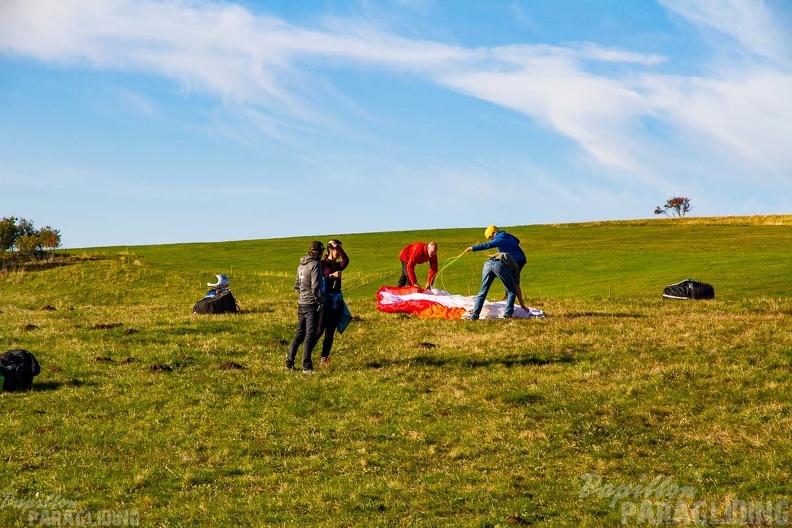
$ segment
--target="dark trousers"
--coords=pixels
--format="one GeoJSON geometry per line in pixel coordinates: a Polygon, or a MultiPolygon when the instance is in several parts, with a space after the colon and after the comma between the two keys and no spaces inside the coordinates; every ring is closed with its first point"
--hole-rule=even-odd
{"type": "Polygon", "coordinates": [[[402,267],[402,272],[396,287],[403,287],[408,285],[412,285],[409,280],[407,270],[407,264],[405,261],[401,261],[402,267]]]}
{"type": "Polygon", "coordinates": [[[316,305],[298,305],[298,316],[297,331],[290,345],[286,361],[286,367],[293,367],[297,350],[303,344],[302,368],[307,370],[313,369],[312,358],[312,352],[319,338],[319,331],[320,315],[316,305]]]}
{"type": "Polygon", "coordinates": [[[340,320],[341,312],[340,307],[334,310],[331,303],[326,303],[322,315],[322,325],[324,337],[323,339],[321,357],[329,357],[332,346],[334,341],[334,337],[340,320]]]}

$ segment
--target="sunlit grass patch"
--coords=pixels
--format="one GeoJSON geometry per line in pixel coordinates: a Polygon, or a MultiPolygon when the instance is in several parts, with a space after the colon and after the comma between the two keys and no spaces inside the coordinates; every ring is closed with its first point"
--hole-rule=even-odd
{"type": "MultiPolygon", "coordinates": [[[[654,221],[573,226],[527,226],[515,228],[530,256],[523,280],[530,304],[546,311],[545,320],[471,322],[421,319],[377,312],[373,300],[378,287],[398,279],[397,250],[408,241],[433,236],[448,255],[457,255],[481,230],[344,236],[353,263],[343,277],[353,321],[334,344],[331,366],[308,376],[283,369],[284,356],[295,329],[296,313],[293,273],[306,245],[302,239],[219,244],[97,249],[67,265],[0,276],[5,302],[0,308],[3,349],[22,347],[35,352],[44,369],[31,392],[0,395],[3,438],[0,497],[26,499],[59,494],[88,510],[137,510],[143,526],[520,526],[618,526],[625,499],[580,495],[587,474],[598,474],[606,485],[634,486],[657,477],[695,488],[695,499],[720,504],[731,499],[779,502],[790,497],[790,454],[792,338],[788,329],[792,308],[784,259],[792,245],[785,218],[771,220],[654,221]],[[192,315],[192,305],[205,294],[207,281],[226,271],[243,313],[218,316],[192,315]],[[713,282],[717,290],[714,302],[662,301],[662,286],[690,275],[713,282]],[[690,253],[668,255],[669,242],[693,230],[698,244],[690,253]]],[[[470,258],[448,268],[445,283],[456,292],[477,291],[481,261],[470,258]]],[[[0,525],[24,525],[26,514],[10,505],[0,508],[0,525]]]]}

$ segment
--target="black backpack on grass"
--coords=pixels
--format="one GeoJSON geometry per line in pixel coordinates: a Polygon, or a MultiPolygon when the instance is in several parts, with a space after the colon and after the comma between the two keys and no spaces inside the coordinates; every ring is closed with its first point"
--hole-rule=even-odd
{"type": "Polygon", "coordinates": [[[231,313],[235,313],[239,312],[237,301],[228,289],[210,291],[209,294],[194,305],[193,314],[208,314],[231,313]]]}
{"type": "Polygon", "coordinates": [[[715,295],[713,286],[709,284],[689,279],[687,279],[678,283],[669,285],[664,288],[663,298],[684,300],[691,299],[713,299],[715,295]]]}
{"type": "Polygon", "coordinates": [[[33,378],[40,373],[40,366],[34,355],[30,352],[22,349],[16,349],[0,354],[0,373],[2,376],[2,392],[12,392],[22,390],[29,390],[32,386],[33,378]]]}

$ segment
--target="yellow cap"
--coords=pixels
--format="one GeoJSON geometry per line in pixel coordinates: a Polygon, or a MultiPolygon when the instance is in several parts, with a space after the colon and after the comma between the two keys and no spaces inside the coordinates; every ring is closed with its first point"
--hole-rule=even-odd
{"type": "Polygon", "coordinates": [[[491,225],[486,228],[484,233],[486,238],[489,238],[498,231],[497,227],[493,225],[491,225]]]}

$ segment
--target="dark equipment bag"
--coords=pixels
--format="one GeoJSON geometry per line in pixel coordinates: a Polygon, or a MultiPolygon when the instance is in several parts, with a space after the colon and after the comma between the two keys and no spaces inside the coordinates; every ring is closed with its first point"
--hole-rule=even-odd
{"type": "Polygon", "coordinates": [[[21,349],[14,349],[6,352],[0,355],[0,374],[2,374],[2,392],[12,392],[20,390],[29,390],[32,386],[33,378],[40,373],[40,366],[34,355],[29,351],[21,349]]]}
{"type": "Polygon", "coordinates": [[[688,299],[713,299],[715,296],[714,289],[712,285],[690,279],[686,279],[678,283],[669,285],[664,288],[663,298],[687,300],[688,299]]]}
{"type": "Polygon", "coordinates": [[[236,313],[240,311],[236,300],[229,290],[225,290],[215,291],[214,295],[209,295],[200,300],[194,306],[193,313],[196,314],[236,313]]]}

